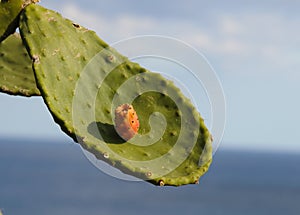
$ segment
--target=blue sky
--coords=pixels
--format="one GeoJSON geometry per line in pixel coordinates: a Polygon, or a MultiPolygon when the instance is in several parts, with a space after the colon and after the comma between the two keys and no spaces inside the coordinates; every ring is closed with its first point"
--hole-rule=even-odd
{"type": "MultiPolygon", "coordinates": [[[[51,9],[57,10],[67,17],[87,27],[96,31],[99,36],[110,44],[137,35],[156,35],[171,36],[186,42],[204,54],[218,75],[223,87],[227,104],[226,127],[221,147],[226,148],[236,148],[265,150],[300,151],[300,135],[298,122],[300,121],[300,103],[299,98],[300,84],[300,29],[299,1],[245,1],[241,2],[233,1],[198,1],[194,0],[180,1],[154,1],[101,1],[78,1],[50,1],[45,0],[40,3],[51,9]]],[[[0,136],[13,137],[67,139],[52,119],[43,103],[41,98],[34,98],[30,99],[0,95],[1,108],[0,115],[0,136]]]]}

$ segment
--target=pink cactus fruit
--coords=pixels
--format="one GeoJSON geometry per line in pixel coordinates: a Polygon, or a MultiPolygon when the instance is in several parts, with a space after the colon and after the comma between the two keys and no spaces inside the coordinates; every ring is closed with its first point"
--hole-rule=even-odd
{"type": "Polygon", "coordinates": [[[117,132],[123,139],[127,141],[132,138],[135,134],[137,134],[139,127],[139,122],[137,114],[132,105],[127,104],[123,104],[119,106],[118,106],[115,111],[115,127],[117,132]]]}

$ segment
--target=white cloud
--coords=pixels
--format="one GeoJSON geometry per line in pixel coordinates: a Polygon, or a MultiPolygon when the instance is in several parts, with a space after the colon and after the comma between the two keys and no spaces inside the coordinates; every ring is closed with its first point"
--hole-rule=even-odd
{"type": "Polygon", "coordinates": [[[152,34],[171,36],[182,40],[190,44],[206,54],[214,57],[217,61],[220,67],[225,69],[227,73],[233,73],[250,70],[252,75],[272,72],[273,73],[280,72],[284,70],[292,72],[292,75],[299,76],[292,68],[299,67],[298,53],[296,49],[300,46],[300,32],[297,27],[300,26],[300,20],[295,19],[291,20],[281,14],[271,13],[262,13],[250,12],[231,14],[221,13],[213,19],[209,17],[206,18],[210,20],[210,26],[202,26],[198,24],[197,20],[185,19],[178,20],[172,19],[164,19],[157,17],[150,17],[133,14],[120,14],[108,17],[80,9],[76,4],[70,3],[62,6],[62,13],[71,19],[97,32],[99,36],[109,43],[111,43],[137,35],[152,34]]]}
{"type": "Polygon", "coordinates": [[[241,23],[239,21],[230,16],[224,16],[220,18],[219,17],[220,27],[222,32],[227,35],[238,35],[246,31],[245,27],[247,26],[241,25],[241,23]]]}
{"type": "Polygon", "coordinates": [[[146,17],[140,17],[132,15],[128,15],[124,14],[119,16],[112,19],[108,17],[102,16],[99,14],[92,14],[87,11],[83,11],[78,7],[74,4],[67,4],[62,7],[62,11],[65,16],[79,23],[84,26],[97,32],[99,36],[111,42],[115,42],[122,39],[139,34],[141,32],[149,32],[149,29],[154,29],[158,23],[153,19],[146,17]]]}

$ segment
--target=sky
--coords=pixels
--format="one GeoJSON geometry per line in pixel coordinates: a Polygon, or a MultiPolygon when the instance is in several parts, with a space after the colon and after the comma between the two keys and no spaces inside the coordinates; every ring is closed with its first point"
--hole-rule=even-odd
{"type": "MultiPolygon", "coordinates": [[[[299,112],[300,106],[299,96],[300,88],[300,28],[299,1],[268,0],[264,1],[207,1],[191,0],[183,1],[175,0],[171,2],[163,0],[143,1],[132,0],[122,1],[113,0],[109,1],[76,0],[72,1],[65,0],[59,1],[42,0],[41,5],[60,12],[66,17],[94,31],[105,41],[110,44],[132,37],[140,35],[159,35],[176,38],[192,46],[204,55],[216,73],[222,85],[226,100],[226,123],[225,130],[221,145],[222,148],[300,152],[299,112]]],[[[0,117],[0,137],[41,138],[64,140],[68,139],[53,121],[41,98],[29,98],[13,97],[1,94],[0,99],[1,106],[0,117]]]]}

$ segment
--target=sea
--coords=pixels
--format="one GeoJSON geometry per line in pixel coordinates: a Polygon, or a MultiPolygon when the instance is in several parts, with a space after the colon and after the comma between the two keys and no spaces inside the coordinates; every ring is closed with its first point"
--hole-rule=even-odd
{"type": "Polygon", "coordinates": [[[69,141],[20,139],[8,138],[0,138],[0,208],[4,215],[128,215],[140,214],[145,215],[161,214],[166,215],[188,215],[192,214],[205,215],[300,215],[300,154],[230,150],[218,150],[214,156],[214,160],[207,174],[203,176],[198,185],[189,185],[178,187],[158,187],[145,182],[136,182],[120,180],[104,173],[91,164],[82,151],[78,144],[69,141]]]}

